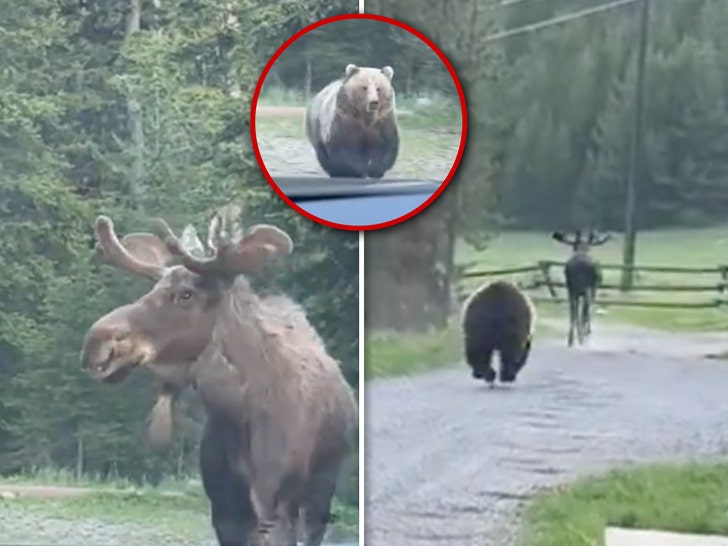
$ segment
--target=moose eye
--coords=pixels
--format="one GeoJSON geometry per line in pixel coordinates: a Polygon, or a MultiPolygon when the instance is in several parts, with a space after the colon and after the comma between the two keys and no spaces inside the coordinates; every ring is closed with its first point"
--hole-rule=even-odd
{"type": "Polygon", "coordinates": [[[192,292],[188,290],[181,291],[178,295],[179,300],[186,301],[191,299],[192,297],[192,292]]]}

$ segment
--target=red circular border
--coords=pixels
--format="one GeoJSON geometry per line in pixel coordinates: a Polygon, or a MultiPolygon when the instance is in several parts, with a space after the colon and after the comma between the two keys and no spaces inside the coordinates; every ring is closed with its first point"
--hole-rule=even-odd
{"type": "Polygon", "coordinates": [[[275,192],[292,208],[305,217],[315,222],[332,228],[350,231],[368,231],[390,227],[410,219],[433,203],[449,184],[461,162],[465,147],[468,124],[467,111],[464,94],[460,81],[454,69],[442,51],[429,39],[417,30],[397,20],[379,15],[358,13],[333,16],[318,21],[302,29],[289,38],[275,53],[268,62],[263,70],[256,86],[252,100],[250,121],[251,139],[255,156],[264,175],[275,192]],[[255,124],[257,105],[263,84],[274,63],[289,46],[303,35],[321,26],[338,21],[350,19],[366,19],[389,23],[397,26],[415,35],[428,45],[438,56],[447,68],[457,88],[461,109],[461,140],[455,160],[447,176],[434,193],[423,204],[401,217],[385,222],[363,226],[340,224],[322,219],[304,210],[289,198],[277,185],[267,169],[262,159],[256,136],[255,124]]]}

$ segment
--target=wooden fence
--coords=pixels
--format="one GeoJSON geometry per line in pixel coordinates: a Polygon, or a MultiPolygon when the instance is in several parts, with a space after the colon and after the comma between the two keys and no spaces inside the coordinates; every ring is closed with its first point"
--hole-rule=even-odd
{"type": "MultiPolygon", "coordinates": [[[[677,274],[694,277],[700,275],[713,275],[717,278],[713,283],[697,284],[662,284],[656,283],[648,284],[634,283],[627,294],[638,292],[686,293],[714,293],[715,297],[701,301],[668,301],[612,298],[611,292],[618,291],[625,295],[619,284],[606,282],[600,285],[597,295],[597,304],[601,306],[629,306],[695,309],[716,308],[728,304],[728,265],[709,267],[636,266],[631,268],[638,276],[642,273],[677,274]]],[[[517,275],[532,275],[526,282],[518,282],[519,286],[525,290],[534,291],[544,288],[549,292],[547,297],[532,295],[534,302],[544,301],[556,303],[566,303],[565,281],[555,278],[554,269],[558,269],[558,274],[563,277],[564,262],[543,260],[534,265],[503,269],[467,271],[460,275],[460,279],[510,277],[517,275]]],[[[623,271],[625,266],[614,264],[599,264],[602,271],[616,270],[623,271]]],[[[460,291],[457,298],[462,301],[469,295],[460,291]]]]}

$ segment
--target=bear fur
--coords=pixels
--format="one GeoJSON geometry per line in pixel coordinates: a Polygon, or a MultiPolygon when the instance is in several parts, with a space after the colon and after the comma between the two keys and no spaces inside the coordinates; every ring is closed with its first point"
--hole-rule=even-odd
{"type": "Polygon", "coordinates": [[[327,85],[313,98],[306,109],[305,120],[306,136],[314,148],[319,164],[330,177],[372,178],[379,179],[392,168],[398,155],[400,140],[399,127],[395,110],[395,93],[392,85],[393,69],[389,65],[382,68],[362,67],[350,63],[346,68],[344,77],[327,85]]]}
{"type": "Polygon", "coordinates": [[[472,376],[477,379],[484,379],[491,387],[497,376],[491,363],[494,352],[498,351],[500,359],[499,379],[501,383],[512,383],[526,363],[530,352],[536,317],[536,311],[529,297],[512,283],[505,281],[496,281],[481,287],[472,294],[465,303],[462,320],[462,324],[466,362],[472,368],[472,376]]]}

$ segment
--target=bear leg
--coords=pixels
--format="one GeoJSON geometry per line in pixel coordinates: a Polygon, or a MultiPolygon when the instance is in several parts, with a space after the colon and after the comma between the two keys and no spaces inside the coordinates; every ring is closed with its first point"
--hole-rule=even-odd
{"type": "Polygon", "coordinates": [[[472,377],[476,379],[483,379],[490,384],[495,380],[496,374],[492,367],[492,349],[483,347],[475,348],[470,347],[466,351],[466,359],[472,370],[472,377]]]}
{"type": "Polygon", "coordinates": [[[509,344],[509,346],[501,348],[500,353],[500,361],[499,380],[503,383],[511,383],[515,381],[519,367],[518,360],[518,355],[519,351],[515,350],[515,344],[509,344]]]}
{"type": "Polygon", "coordinates": [[[366,161],[358,149],[354,149],[350,146],[339,146],[333,147],[329,146],[327,152],[329,159],[327,173],[333,178],[364,178],[366,175],[366,161]]]}
{"type": "Polygon", "coordinates": [[[398,133],[382,134],[380,141],[370,147],[368,155],[370,160],[367,170],[367,176],[377,179],[381,179],[387,171],[393,167],[398,155],[399,145],[398,133]]]}

